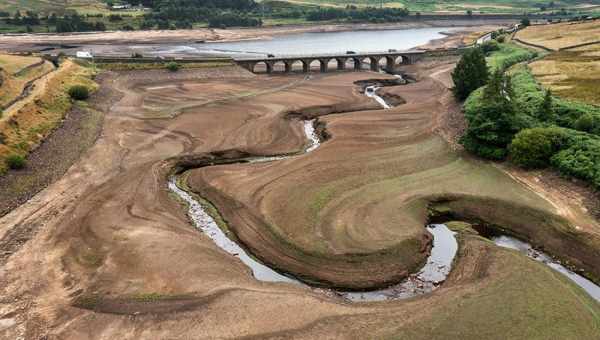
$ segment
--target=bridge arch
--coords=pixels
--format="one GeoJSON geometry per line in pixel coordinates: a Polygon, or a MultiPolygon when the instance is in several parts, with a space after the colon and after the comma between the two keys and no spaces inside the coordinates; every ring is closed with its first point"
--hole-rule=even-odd
{"type": "Polygon", "coordinates": [[[337,70],[345,70],[346,66],[346,65],[348,58],[340,57],[336,58],[335,58],[337,65],[337,70]]]}
{"type": "Polygon", "coordinates": [[[272,63],[271,63],[267,61],[258,61],[251,66],[252,70],[250,70],[254,73],[262,72],[271,73],[272,71],[272,63]]]}
{"type": "Polygon", "coordinates": [[[279,60],[271,62],[272,66],[272,72],[287,72],[287,65],[285,61],[281,60],[279,60]]]}
{"type": "Polygon", "coordinates": [[[372,56],[367,59],[369,59],[370,69],[371,71],[378,72],[380,69],[380,60],[384,57],[380,56],[372,56]]]}

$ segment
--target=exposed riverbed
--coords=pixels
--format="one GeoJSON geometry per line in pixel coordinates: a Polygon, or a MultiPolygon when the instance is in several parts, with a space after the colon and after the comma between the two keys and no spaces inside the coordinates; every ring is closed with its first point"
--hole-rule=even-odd
{"type": "MultiPolygon", "coordinates": [[[[356,302],[381,301],[408,298],[431,292],[444,281],[449,273],[458,248],[455,233],[451,231],[443,224],[427,226],[427,230],[433,237],[433,247],[425,265],[418,273],[412,274],[403,282],[384,289],[361,292],[355,292],[324,290],[326,294],[339,296],[347,300],[356,302]]],[[[253,275],[258,281],[275,282],[290,282],[305,286],[306,284],[295,278],[278,272],[255,259],[223,232],[211,215],[207,213],[202,204],[191,195],[177,186],[177,179],[174,175],[168,182],[169,189],[188,204],[188,215],[196,227],[204,232],[220,248],[232,255],[237,257],[252,270],[253,275]]],[[[303,130],[309,143],[302,153],[309,153],[317,149],[322,144],[315,130],[315,120],[303,120],[303,130]]],[[[365,95],[375,100],[385,109],[391,108],[384,99],[376,94],[378,87],[370,86],[365,89],[365,95]]],[[[250,158],[244,161],[253,163],[262,162],[270,162],[284,159],[295,156],[289,155],[250,158]]]]}

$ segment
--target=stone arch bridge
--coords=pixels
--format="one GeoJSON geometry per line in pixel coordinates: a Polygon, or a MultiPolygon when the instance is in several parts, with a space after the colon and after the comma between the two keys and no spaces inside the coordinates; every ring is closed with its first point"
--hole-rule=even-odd
{"type": "Polygon", "coordinates": [[[250,58],[234,58],[235,62],[251,72],[256,72],[256,65],[263,65],[267,73],[272,73],[277,65],[281,65],[285,73],[290,73],[293,69],[295,64],[300,64],[304,73],[310,72],[312,62],[318,61],[319,68],[320,72],[328,72],[330,62],[335,61],[338,70],[345,70],[348,62],[351,62],[354,70],[361,70],[363,64],[368,62],[371,71],[379,71],[382,67],[381,62],[385,61],[383,68],[388,71],[393,71],[399,65],[404,65],[411,64],[423,58],[425,51],[417,50],[406,51],[371,52],[363,53],[329,54],[299,55],[282,55],[270,57],[250,58]]]}

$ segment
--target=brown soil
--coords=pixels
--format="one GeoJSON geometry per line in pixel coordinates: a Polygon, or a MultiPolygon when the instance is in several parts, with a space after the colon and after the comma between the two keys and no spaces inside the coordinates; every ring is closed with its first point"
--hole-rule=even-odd
{"type": "Polygon", "coordinates": [[[220,155],[291,153],[302,149],[306,141],[299,122],[285,117],[289,111],[323,113],[322,107],[333,106],[346,113],[320,117],[331,138],[313,153],[274,163],[213,166],[189,171],[188,185],[214,202],[240,240],[260,256],[289,271],[301,272],[314,279],[347,286],[379,283],[400,278],[422,261],[428,198],[450,192],[493,197],[508,201],[514,198],[547,214],[556,213],[552,205],[493,167],[460,158],[436,132],[448,110],[457,107],[447,87],[452,61],[410,66],[406,71],[417,76],[418,83],[384,89],[407,102],[391,110],[379,110],[353,83],[376,76],[369,72],[279,76],[255,76],[235,67],[195,70],[122,72],[101,78],[102,88],[110,89],[94,107],[106,112],[102,134],[94,146],[56,182],[24,204],[0,219],[0,253],[8,249],[0,269],[0,337],[33,339],[152,338],[227,338],[247,336],[281,338],[350,338],[425,337],[478,339],[488,326],[512,338],[513,329],[575,334],[584,339],[598,335],[589,314],[599,309],[539,265],[471,235],[461,235],[461,254],[447,283],[432,294],[415,299],[385,303],[350,304],[315,290],[288,284],[258,282],[236,257],[227,255],[206,236],[191,228],[183,207],[166,188],[166,176],[179,156],[196,157],[220,150],[220,155]],[[505,282],[525,283],[551,295],[524,295],[532,290],[502,288],[505,282]],[[510,313],[489,300],[490,296],[528,303],[511,305],[510,313]],[[524,319],[532,303],[546,314],[524,319]],[[564,323],[554,311],[574,318],[564,323]],[[505,189],[497,193],[490,182],[505,189]],[[479,321],[473,315],[487,315],[479,321]]]}

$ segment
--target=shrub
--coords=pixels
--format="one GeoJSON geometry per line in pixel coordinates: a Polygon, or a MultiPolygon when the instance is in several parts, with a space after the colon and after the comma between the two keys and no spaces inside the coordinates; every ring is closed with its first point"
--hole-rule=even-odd
{"type": "Polygon", "coordinates": [[[26,163],[25,159],[23,156],[15,154],[11,154],[6,158],[6,162],[7,166],[11,169],[21,169],[25,167],[26,163]]]}
{"type": "Polygon", "coordinates": [[[494,40],[491,40],[484,42],[481,46],[482,51],[487,55],[492,52],[500,50],[500,46],[498,42],[494,40]]]}
{"type": "Polygon", "coordinates": [[[505,36],[503,35],[499,36],[496,39],[498,43],[504,43],[505,41],[505,36]]]}
{"type": "Polygon", "coordinates": [[[574,141],[570,143],[569,147],[562,150],[552,157],[551,161],[552,165],[559,169],[562,174],[582,179],[587,181],[594,185],[596,188],[600,188],[600,139],[591,135],[578,132],[574,132],[574,141]]]}
{"type": "Polygon", "coordinates": [[[516,164],[525,168],[543,168],[549,166],[551,158],[565,146],[568,138],[567,134],[563,129],[555,127],[549,128],[535,128],[522,130],[514,138],[509,147],[510,158],[516,164]]]}
{"type": "Polygon", "coordinates": [[[595,125],[595,120],[594,116],[590,113],[585,113],[576,120],[574,124],[575,129],[582,131],[588,132],[592,132],[594,130],[596,123],[595,125]]]}
{"type": "Polygon", "coordinates": [[[109,21],[112,22],[122,21],[123,20],[121,16],[120,15],[112,14],[110,15],[109,16],[109,21]]]}
{"type": "Polygon", "coordinates": [[[89,96],[89,92],[88,88],[82,85],[76,85],[71,87],[68,91],[69,96],[73,99],[76,100],[84,100],[88,98],[89,96]]]}
{"type": "Polygon", "coordinates": [[[178,63],[174,62],[170,62],[166,64],[166,69],[172,72],[175,72],[179,70],[180,69],[180,65],[178,63]]]}

